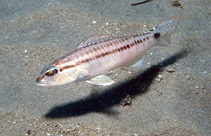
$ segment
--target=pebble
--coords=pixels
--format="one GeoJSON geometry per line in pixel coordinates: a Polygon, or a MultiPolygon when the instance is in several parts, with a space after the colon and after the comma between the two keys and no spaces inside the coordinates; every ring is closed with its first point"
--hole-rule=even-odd
{"type": "Polygon", "coordinates": [[[126,97],[121,99],[120,103],[123,107],[126,106],[131,106],[132,104],[132,100],[130,96],[131,95],[127,95],[126,97]]]}

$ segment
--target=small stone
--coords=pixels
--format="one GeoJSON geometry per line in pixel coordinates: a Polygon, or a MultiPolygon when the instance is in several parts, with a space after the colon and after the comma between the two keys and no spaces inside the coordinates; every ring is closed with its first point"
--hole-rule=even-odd
{"type": "Polygon", "coordinates": [[[95,20],[91,23],[96,24],[96,21],[95,20]]]}
{"type": "Polygon", "coordinates": [[[166,71],[170,73],[176,72],[175,71],[175,69],[167,69],[166,71]]]}
{"type": "Polygon", "coordinates": [[[31,130],[28,130],[26,133],[26,135],[30,135],[31,134],[31,130]]]}
{"type": "Polygon", "coordinates": [[[126,106],[131,106],[132,104],[132,100],[130,96],[131,95],[127,95],[124,99],[123,97],[121,101],[120,102],[120,103],[123,107],[126,106]]]}
{"type": "Polygon", "coordinates": [[[159,81],[158,82],[162,80],[163,76],[164,75],[158,75],[158,76],[155,80],[159,81]]]}
{"type": "Polygon", "coordinates": [[[158,96],[162,96],[162,92],[157,92],[156,96],[157,95],[158,96]]]}

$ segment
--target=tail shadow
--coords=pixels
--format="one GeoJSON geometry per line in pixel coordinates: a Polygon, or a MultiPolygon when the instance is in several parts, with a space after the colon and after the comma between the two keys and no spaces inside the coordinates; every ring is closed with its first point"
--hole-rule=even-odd
{"type": "Polygon", "coordinates": [[[44,117],[47,118],[64,118],[78,116],[87,114],[91,112],[99,112],[111,115],[114,115],[118,113],[113,110],[111,110],[111,107],[120,103],[120,101],[128,95],[133,98],[134,97],[145,93],[149,90],[148,89],[153,81],[153,80],[159,73],[163,71],[165,67],[171,65],[180,59],[186,56],[187,56],[188,52],[185,50],[183,50],[179,52],[170,57],[163,61],[158,63],[157,65],[154,65],[148,69],[144,71],[139,75],[134,78],[123,83],[110,89],[103,92],[103,93],[92,95],[83,99],[72,102],[54,107],[47,113],[46,113],[44,117]]]}

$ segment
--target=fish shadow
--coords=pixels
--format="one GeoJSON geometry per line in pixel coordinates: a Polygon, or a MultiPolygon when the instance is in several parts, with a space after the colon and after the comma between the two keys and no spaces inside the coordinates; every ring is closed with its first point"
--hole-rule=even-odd
{"type": "MultiPolygon", "coordinates": [[[[76,101],[61,105],[53,107],[49,112],[44,115],[45,118],[65,118],[78,116],[87,114],[93,112],[103,113],[109,115],[116,115],[119,113],[111,109],[111,107],[120,104],[121,100],[125,98],[129,95],[131,99],[138,95],[141,95],[147,92],[151,84],[160,72],[162,72],[164,69],[166,67],[173,64],[183,57],[187,56],[188,52],[185,50],[181,50],[172,56],[161,62],[147,69],[140,74],[136,76],[136,77],[112,88],[101,93],[92,93],[90,96],[76,101]]],[[[94,92],[97,92],[97,90],[94,90],[94,92]]]]}

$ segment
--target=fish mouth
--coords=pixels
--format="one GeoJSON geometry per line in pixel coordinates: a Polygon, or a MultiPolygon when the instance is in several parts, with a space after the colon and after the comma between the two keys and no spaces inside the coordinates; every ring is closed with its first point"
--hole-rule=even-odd
{"type": "Polygon", "coordinates": [[[41,83],[37,83],[38,86],[50,86],[52,85],[41,83]]]}
{"type": "Polygon", "coordinates": [[[38,83],[40,83],[43,78],[46,76],[44,75],[40,76],[36,79],[37,84],[38,83]]]}
{"type": "Polygon", "coordinates": [[[50,85],[42,82],[42,79],[46,76],[44,75],[40,76],[36,79],[36,81],[38,86],[50,86],[50,85]]]}

